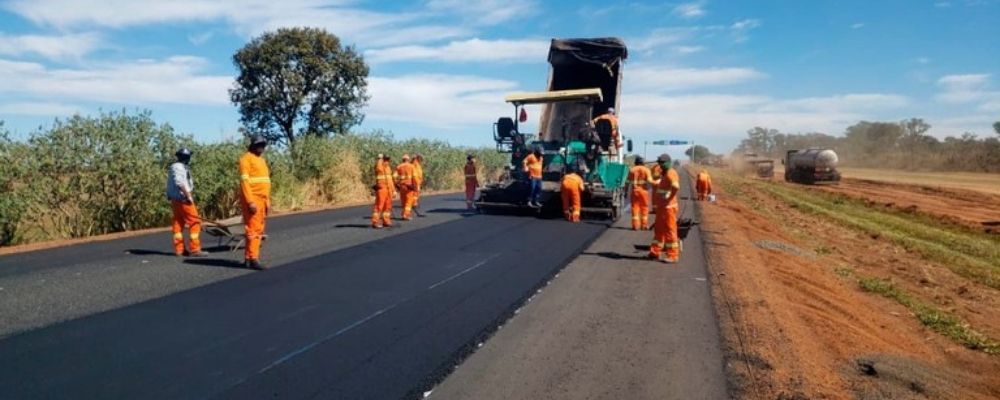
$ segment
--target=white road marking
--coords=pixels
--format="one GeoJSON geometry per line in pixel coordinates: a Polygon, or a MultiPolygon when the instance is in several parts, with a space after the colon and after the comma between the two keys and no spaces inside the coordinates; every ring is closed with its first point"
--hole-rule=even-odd
{"type": "Polygon", "coordinates": [[[457,278],[464,274],[469,272],[484,265],[489,261],[499,256],[501,254],[497,253],[490,256],[484,259],[472,266],[454,275],[436,283],[428,287],[428,290],[432,290],[437,287],[441,285],[457,278]]]}

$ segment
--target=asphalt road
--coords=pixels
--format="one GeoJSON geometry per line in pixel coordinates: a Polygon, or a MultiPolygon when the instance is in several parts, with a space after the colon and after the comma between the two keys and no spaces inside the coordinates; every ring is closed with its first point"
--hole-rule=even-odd
{"type": "MultiPolygon", "coordinates": [[[[644,259],[646,248],[652,237],[651,232],[635,232],[625,227],[631,224],[626,214],[614,228],[606,231],[480,348],[432,391],[430,399],[633,399],[700,399],[711,400],[728,398],[718,326],[715,316],[700,229],[697,225],[683,232],[684,246],[680,263],[669,265],[644,259]]],[[[682,218],[697,218],[691,197],[690,179],[686,179],[682,192],[682,218]]]]}
{"type": "Polygon", "coordinates": [[[0,257],[0,310],[5,336],[0,342],[0,398],[263,398],[384,398],[419,397],[448,371],[537,287],[573,259],[606,228],[602,225],[576,224],[525,217],[493,216],[463,216],[454,209],[464,205],[460,200],[446,197],[424,200],[429,217],[387,232],[364,229],[367,207],[275,218],[268,224],[271,237],[264,249],[275,269],[258,273],[235,268],[239,255],[226,254],[194,265],[162,254],[169,251],[168,233],[0,257]]]}

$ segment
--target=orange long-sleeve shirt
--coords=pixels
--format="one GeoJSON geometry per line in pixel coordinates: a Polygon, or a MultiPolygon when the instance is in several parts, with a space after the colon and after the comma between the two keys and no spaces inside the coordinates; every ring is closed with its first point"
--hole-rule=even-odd
{"type": "Polygon", "coordinates": [[[573,173],[565,174],[561,183],[561,190],[567,191],[569,190],[573,190],[584,191],[584,182],[580,175],[573,173]]]}
{"type": "Polygon", "coordinates": [[[241,200],[246,204],[255,204],[259,206],[270,207],[270,199],[271,185],[269,168],[264,158],[248,151],[239,160],[239,164],[238,168],[240,176],[241,200]]]}
{"type": "Polygon", "coordinates": [[[677,207],[678,203],[678,198],[677,194],[670,198],[671,191],[677,191],[679,195],[680,185],[680,178],[676,171],[672,168],[666,170],[667,171],[656,186],[656,189],[654,199],[659,201],[658,202],[654,201],[656,207],[677,207]],[[669,203],[665,204],[663,203],[668,199],[670,199],[669,203]]]}
{"type": "Polygon", "coordinates": [[[536,179],[542,179],[543,164],[542,160],[533,154],[529,154],[523,161],[522,163],[525,169],[529,174],[530,177],[536,179]]]}
{"type": "Polygon", "coordinates": [[[413,165],[409,162],[403,162],[396,167],[396,180],[398,184],[405,185],[414,185],[414,176],[415,170],[413,165]]]}
{"type": "Polygon", "coordinates": [[[632,186],[633,190],[638,189],[645,189],[646,185],[653,184],[653,177],[650,169],[642,165],[636,165],[629,170],[628,181],[632,186]]]}

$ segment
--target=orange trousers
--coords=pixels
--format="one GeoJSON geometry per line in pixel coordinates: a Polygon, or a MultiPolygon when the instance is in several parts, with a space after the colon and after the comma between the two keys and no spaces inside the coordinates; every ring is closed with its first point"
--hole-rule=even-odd
{"type": "Polygon", "coordinates": [[[580,222],[581,208],[581,194],[579,190],[562,190],[561,195],[564,213],[568,221],[575,222],[580,222]]]}
{"type": "Polygon", "coordinates": [[[699,181],[696,183],[697,197],[697,201],[703,201],[705,200],[709,190],[709,184],[703,181],[699,181]]]}
{"type": "Polygon", "coordinates": [[[665,256],[666,260],[678,261],[680,256],[680,245],[678,233],[677,218],[677,206],[673,207],[657,207],[653,241],[650,246],[649,256],[658,259],[665,256]]]}
{"type": "Polygon", "coordinates": [[[404,220],[408,220],[412,218],[412,210],[414,205],[415,199],[415,195],[416,191],[410,187],[405,185],[401,185],[400,190],[400,203],[402,210],[402,217],[404,220]]]}
{"type": "Polygon", "coordinates": [[[183,232],[185,226],[189,227],[190,253],[196,253],[201,251],[200,235],[201,227],[201,221],[197,209],[194,204],[187,204],[184,202],[171,200],[173,216],[172,223],[173,243],[175,254],[182,255],[185,250],[183,232]]]}
{"type": "Polygon", "coordinates": [[[371,221],[373,227],[384,226],[391,226],[392,206],[392,193],[389,187],[375,189],[375,202],[372,213],[371,221]]]}
{"type": "Polygon", "coordinates": [[[648,219],[649,213],[649,192],[644,188],[632,189],[631,196],[631,204],[632,226],[632,230],[643,230],[648,229],[649,223],[648,219]]]}
{"type": "Polygon", "coordinates": [[[468,209],[472,209],[475,195],[476,189],[478,185],[476,180],[471,180],[467,179],[465,182],[465,194],[466,204],[468,209]]]}
{"type": "Polygon", "coordinates": [[[242,207],[243,219],[246,237],[245,254],[245,259],[250,260],[259,260],[260,256],[260,249],[265,230],[266,199],[254,199],[253,201],[257,208],[256,212],[250,213],[249,204],[243,202],[242,207]]]}

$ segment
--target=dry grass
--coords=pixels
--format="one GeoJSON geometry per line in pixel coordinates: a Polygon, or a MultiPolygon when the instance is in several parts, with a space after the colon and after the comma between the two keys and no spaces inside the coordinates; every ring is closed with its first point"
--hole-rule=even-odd
{"type": "Polygon", "coordinates": [[[1000,195],[1000,174],[992,173],[957,172],[917,172],[882,169],[852,168],[839,168],[843,177],[897,183],[973,190],[1000,195]]]}

